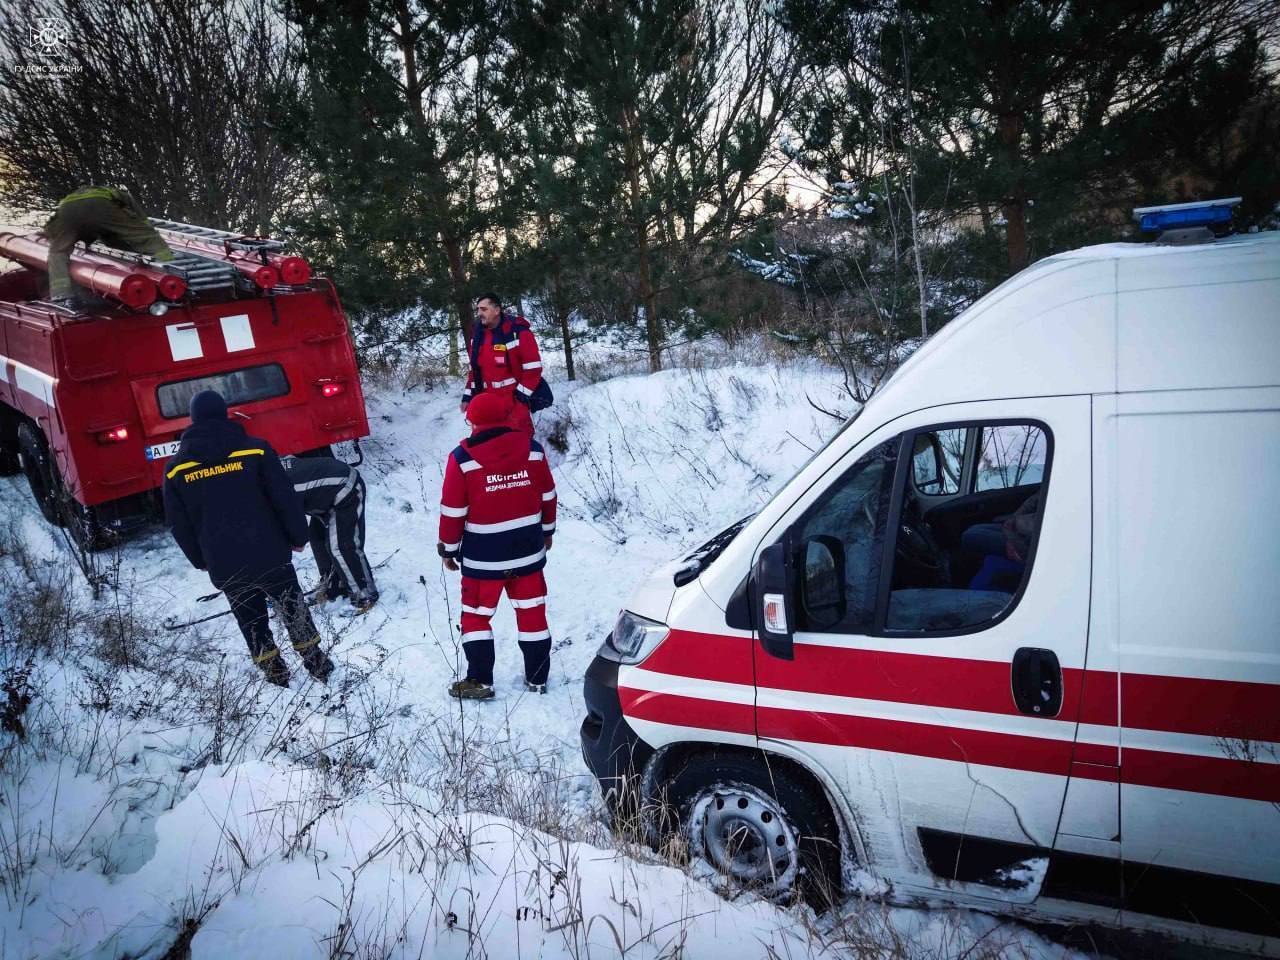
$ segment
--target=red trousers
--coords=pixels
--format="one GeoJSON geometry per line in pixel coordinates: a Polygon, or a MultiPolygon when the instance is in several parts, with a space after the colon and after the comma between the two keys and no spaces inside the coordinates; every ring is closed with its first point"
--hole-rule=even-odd
{"type": "Polygon", "coordinates": [[[463,646],[468,662],[467,678],[493,685],[494,642],[491,621],[504,591],[515,609],[519,644],[525,660],[525,677],[528,682],[543,684],[547,682],[551,641],[546,614],[546,583],[542,571],[507,579],[480,579],[463,576],[461,626],[463,646]]]}

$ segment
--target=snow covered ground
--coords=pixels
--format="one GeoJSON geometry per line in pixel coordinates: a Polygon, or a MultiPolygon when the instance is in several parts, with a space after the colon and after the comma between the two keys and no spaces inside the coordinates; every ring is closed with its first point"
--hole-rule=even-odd
{"type": "MultiPolygon", "coordinates": [[[[828,918],[747,897],[724,898],[702,871],[668,866],[645,850],[621,849],[604,828],[597,790],[580,757],[581,677],[632,586],[653,566],[669,560],[760,505],[839,425],[816,407],[851,412],[837,373],[814,364],[678,369],[578,386],[556,383],[557,405],[538,417],[560,490],[560,528],[547,568],[554,653],[549,695],[525,694],[511,610],[498,613],[497,700],[461,705],[445,694],[461,667],[457,575],[445,572],[435,554],[438,497],[445,457],[464,433],[456,389],[373,388],[363,473],[369,486],[368,548],[383,600],[368,616],[350,619],[336,602],[317,612],[338,670],[327,689],[311,684],[297,665],[288,692],[261,684],[229,616],[173,633],[158,627],[165,618],[194,619],[225,609],[224,601],[197,602],[212,589],[158,526],[148,529],[102,563],[113,586],[93,602],[61,542],[33,509],[22,478],[0,479],[0,594],[11,607],[0,624],[0,715],[26,690],[35,694],[21,719],[27,739],[0,732],[0,953],[1,957],[171,958],[177,941],[195,957],[551,957],[1064,956],[1063,948],[1022,927],[973,913],[890,908],[862,899],[828,918]]],[[[305,585],[316,578],[309,554],[297,563],[305,585]]]]}

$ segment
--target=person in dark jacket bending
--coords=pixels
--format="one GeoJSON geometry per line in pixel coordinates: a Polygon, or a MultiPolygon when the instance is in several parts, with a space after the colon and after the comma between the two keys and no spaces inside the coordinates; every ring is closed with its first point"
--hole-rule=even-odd
{"type": "Polygon", "coordinates": [[[282,463],[309,519],[310,541],[321,579],[315,594],[319,600],[341,597],[349,598],[358,613],[366,613],[376,602],[379,595],[370,566],[364,553],[366,492],[364,481],[355,467],[334,457],[283,457],[282,463]]]}
{"type": "Polygon", "coordinates": [[[319,646],[320,638],[306,606],[291,560],[291,551],[301,552],[308,540],[304,510],[274,450],[266,441],[246,435],[242,426],[227,419],[226,403],[215,390],[196,393],[190,403],[191,426],[182,434],[180,446],[167,470],[164,491],[166,521],[183,552],[196,568],[207,571],[214,586],[225,593],[254,660],[272,684],[288,686],[289,674],[271,633],[267,601],[272,600],[281,612],[295,652],[301,653],[304,667],[317,681],[326,682],[334,666],[319,646]]]}

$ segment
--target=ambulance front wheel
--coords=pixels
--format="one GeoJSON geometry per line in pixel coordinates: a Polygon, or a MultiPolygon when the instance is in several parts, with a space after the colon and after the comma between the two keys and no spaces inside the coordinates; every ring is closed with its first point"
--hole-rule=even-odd
{"type": "Polygon", "coordinates": [[[779,900],[799,896],[819,910],[835,904],[840,890],[841,866],[839,831],[827,800],[784,770],[770,766],[765,756],[710,752],[690,755],[672,773],[666,784],[666,844],[677,838],[687,844],[690,858],[701,858],[733,882],[779,900]]]}

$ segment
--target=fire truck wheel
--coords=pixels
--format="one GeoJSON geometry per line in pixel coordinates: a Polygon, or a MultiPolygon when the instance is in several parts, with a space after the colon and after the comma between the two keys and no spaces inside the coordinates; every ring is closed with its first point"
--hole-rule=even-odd
{"type": "Polygon", "coordinates": [[[47,444],[43,436],[32,424],[25,422],[18,426],[17,437],[21,467],[27,478],[32,495],[45,519],[60,526],[62,519],[57,508],[56,487],[47,444]]]}
{"type": "Polygon", "coordinates": [[[777,899],[789,899],[798,895],[817,909],[825,909],[836,903],[840,889],[841,867],[839,830],[826,798],[781,771],[771,770],[763,757],[711,752],[691,755],[673,771],[667,785],[668,807],[678,831],[664,830],[666,843],[678,837],[688,844],[689,856],[703,859],[731,881],[777,899]]]}
{"type": "Polygon", "coordinates": [[[18,421],[7,410],[0,408],[0,476],[14,475],[22,470],[19,454],[17,431],[18,421]]]}
{"type": "Polygon", "coordinates": [[[302,457],[321,458],[334,458],[334,452],[331,445],[325,445],[320,447],[315,448],[301,452],[298,456],[302,457]]]}

